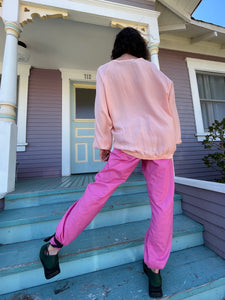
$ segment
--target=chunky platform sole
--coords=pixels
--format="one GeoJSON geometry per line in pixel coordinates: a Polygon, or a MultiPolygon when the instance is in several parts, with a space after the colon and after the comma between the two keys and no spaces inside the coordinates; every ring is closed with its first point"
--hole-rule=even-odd
{"type": "Polygon", "coordinates": [[[41,262],[42,264],[44,269],[45,277],[47,280],[52,278],[59,274],[60,273],[60,269],[61,268],[57,267],[53,269],[49,269],[45,267],[47,266],[45,266],[43,261],[41,258],[41,262]]]}
{"type": "MultiPolygon", "coordinates": [[[[154,276],[158,274],[154,274],[154,272],[150,270],[144,262],[143,263],[143,269],[146,275],[148,276],[149,280],[149,296],[152,298],[161,298],[163,295],[162,291],[162,287],[161,284],[158,286],[153,286],[151,283],[151,276],[154,276]]],[[[161,277],[160,274],[159,276],[161,277]]]]}

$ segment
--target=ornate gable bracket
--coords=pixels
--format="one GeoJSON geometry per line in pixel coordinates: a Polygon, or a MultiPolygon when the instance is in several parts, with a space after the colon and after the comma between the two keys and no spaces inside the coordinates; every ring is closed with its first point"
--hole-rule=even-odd
{"type": "Polygon", "coordinates": [[[111,27],[116,28],[117,28],[117,27],[122,29],[128,27],[132,27],[137,30],[139,31],[139,32],[148,44],[149,40],[148,33],[148,26],[144,25],[134,24],[128,23],[117,21],[111,21],[111,27]]]}
{"type": "Polygon", "coordinates": [[[63,19],[67,19],[68,17],[68,13],[64,11],[55,10],[38,7],[35,7],[27,5],[20,5],[20,24],[23,26],[28,23],[33,21],[33,17],[37,16],[44,20],[45,19],[49,18],[53,18],[62,17],[63,19]]]}

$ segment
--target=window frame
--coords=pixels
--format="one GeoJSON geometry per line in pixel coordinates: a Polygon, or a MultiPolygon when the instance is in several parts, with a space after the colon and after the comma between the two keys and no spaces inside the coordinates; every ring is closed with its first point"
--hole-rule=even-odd
{"type": "MultiPolygon", "coordinates": [[[[29,65],[18,63],[17,72],[17,76],[19,77],[17,91],[18,89],[18,96],[17,94],[18,99],[17,120],[17,126],[18,130],[17,135],[17,152],[22,152],[26,151],[26,146],[29,144],[26,142],[27,120],[27,110],[28,96],[28,92],[29,78],[31,65],[29,65]]],[[[2,64],[0,61],[0,74],[2,74],[2,64]]]]}
{"type": "Polygon", "coordinates": [[[192,97],[194,112],[196,128],[196,136],[198,141],[203,141],[208,133],[204,129],[202,113],[198,87],[197,78],[197,72],[206,72],[218,74],[223,74],[225,77],[225,63],[223,62],[214,61],[191,58],[187,57],[186,59],[189,75],[190,84],[192,97]]]}

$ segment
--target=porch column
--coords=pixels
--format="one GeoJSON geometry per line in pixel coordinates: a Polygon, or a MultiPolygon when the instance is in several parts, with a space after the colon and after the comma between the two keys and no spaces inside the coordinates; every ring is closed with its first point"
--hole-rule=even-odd
{"type": "Polygon", "coordinates": [[[5,24],[6,37],[2,71],[0,95],[0,146],[1,144],[0,153],[0,199],[4,198],[7,193],[13,191],[15,187],[16,154],[17,138],[16,112],[17,78],[17,47],[18,39],[22,30],[19,21],[19,0],[4,0],[2,10],[2,17],[5,24]]]}
{"type": "Polygon", "coordinates": [[[158,56],[160,39],[159,33],[158,22],[157,18],[152,18],[149,23],[148,26],[148,47],[150,54],[151,58],[151,62],[152,62],[156,65],[158,69],[160,69],[158,56]]]}
{"type": "Polygon", "coordinates": [[[155,43],[153,42],[149,44],[148,45],[148,46],[151,58],[151,62],[153,62],[158,68],[159,69],[160,69],[158,56],[159,48],[159,43],[155,43]]]}

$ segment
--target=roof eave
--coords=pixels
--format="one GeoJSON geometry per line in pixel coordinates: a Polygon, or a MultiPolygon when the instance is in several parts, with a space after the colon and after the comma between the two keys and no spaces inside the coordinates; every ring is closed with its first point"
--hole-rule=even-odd
{"type": "Polygon", "coordinates": [[[200,20],[197,20],[192,17],[191,18],[189,22],[190,24],[200,27],[210,30],[219,32],[223,34],[225,34],[225,27],[224,27],[210,23],[200,20]]]}

